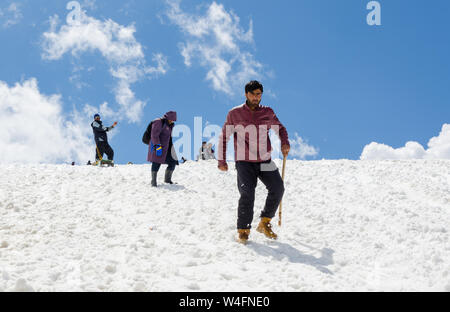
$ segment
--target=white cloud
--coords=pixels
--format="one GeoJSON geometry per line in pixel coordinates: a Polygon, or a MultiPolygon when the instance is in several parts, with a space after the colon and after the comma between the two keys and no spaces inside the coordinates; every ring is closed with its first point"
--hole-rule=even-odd
{"type": "Polygon", "coordinates": [[[75,59],[85,52],[98,51],[109,62],[111,75],[118,80],[114,92],[116,100],[120,107],[118,111],[120,116],[125,116],[131,122],[139,122],[146,103],[137,99],[131,88],[131,85],[147,77],[166,73],[168,67],[166,59],[162,54],[155,54],[153,59],[156,63],[156,67],[147,66],[142,46],[136,39],[134,35],[136,31],[134,25],[124,26],[118,24],[110,19],[103,21],[88,16],[82,11],[77,23],[63,24],[58,31],[59,17],[51,17],[50,22],[51,26],[49,31],[43,34],[43,58],[49,60],[59,60],[66,54],[70,53],[75,59]]]}
{"type": "Polygon", "coordinates": [[[306,159],[306,157],[314,157],[318,155],[319,151],[319,149],[315,147],[310,145],[302,138],[296,133],[295,134],[295,139],[290,139],[290,143],[291,147],[290,154],[293,158],[306,159]]]}
{"type": "Polygon", "coordinates": [[[407,142],[405,146],[400,148],[396,148],[383,144],[373,142],[365,146],[360,157],[361,160],[373,160],[396,159],[450,159],[450,124],[444,124],[439,135],[430,139],[428,143],[428,149],[425,149],[422,145],[417,142],[407,142]]]}
{"type": "Polygon", "coordinates": [[[428,143],[428,148],[426,158],[431,159],[450,159],[450,124],[444,124],[440,133],[437,137],[432,137],[428,143]]]}
{"type": "Polygon", "coordinates": [[[3,28],[8,28],[19,23],[22,20],[23,16],[20,9],[20,4],[13,2],[7,7],[5,8],[0,8],[0,22],[3,28]]]}
{"type": "Polygon", "coordinates": [[[233,95],[236,89],[242,90],[242,86],[251,79],[261,79],[263,75],[262,71],[263,67],[254,57],[250,52],[243,50],[243,45],[253,43],[253,26],[251,21],[247,32],[239,26],[240,20],[233,12],[227,12],[223,5],[214,2],[208,7],[207,11],[203,16],[191,14],[182,11],[180,7],[179,1],[168,0],[169,7],[167,14],[168,18],[181,29],[186,36],[186,42],[180,44],[181,54],[184,58],[185,65],[189,67],[192,66],[193,61],[197,60],[201,66],[205,67],[208,71],[206,79],[211,82],[214,90],[223,92],[229,95],[233,95]]]}
{"type": "Polygon", "coordinates": [[[92,10],[96,10],[97,9],[96,0],[85,0],[81,3],[81,7],[84,8],[88,8],[92,10]]]}
{"type": "MultiPolygon", "coordinates": [[[[99,113],[102,117],[104,119],[111,119],[118,115],[118,113],[111,108],[107,102],[103,102],[98,108],[88,104],[85,104],[83,109],[83,113],[87,116],[91,116],[92,119],[94,115],[94,114],[99,113]]],[[[118,132],[116,131],[109,133],[108,135],[113,135],[118,132]]]]}
{"type": "MultiPolygon", "coordinates": [[[[298,135],[298,133],[294,133],[294,138],[289,140],[291,148],[289,154],[289,156],[295,159],[305,160],[308,157],[314,157],[318,155],[319,149],[308,144],[303,138],[298,135]]],[[[273,151],[272,154],[272,158],[282,158],[281,147],[281,142],[278,136],[272,131],[270,133],[270,138],[273,151]]]]}
{"type": "Polygon", "coordinates": [[[93,157],[92,136],[89,125],[89,121],[76,111],[69,116],[64,116],[62,112],[61,95],[48,96],[40,93],[37,80],[33,78],[10,87],[4,82],[0,81],[0,163],[58,163],[75,161],[83,164],[93,157]]]}
{"type": "Polygon", "coordinates": [[[96,68],[94,67],[86,67],[75,62],[72,62],[73,67],[71,76],[69,76],[69,80],[76,88],[80,90],[87,87],[91,87],[88,83],[84,82],[82,73],[85,72],[91,72],[96,68]]]}

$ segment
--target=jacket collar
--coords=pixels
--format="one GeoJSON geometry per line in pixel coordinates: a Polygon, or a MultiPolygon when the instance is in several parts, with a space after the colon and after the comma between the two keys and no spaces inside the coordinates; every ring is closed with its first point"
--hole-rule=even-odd
{"type": "MultiPolygon", "coordinates": [[[[247,100],[243,105],[244,109],[248,110],[248,111],[252,112],[252,111],[248,105],[247,104],[247,100]]],[[[257,111],[261,109],[261,104],[259,104],[258,107],[256,107],[255,111],[257,111]]]]}

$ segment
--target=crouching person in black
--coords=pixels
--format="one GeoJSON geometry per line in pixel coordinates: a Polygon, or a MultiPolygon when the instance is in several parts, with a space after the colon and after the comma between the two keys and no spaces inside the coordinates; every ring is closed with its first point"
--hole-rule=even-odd
{"type": "Polygon", "coordinates": [[[104,127],[99,114],[94,115],[94,120],[91,125],[94,134],[96,146],[96,153],[95,151],[96,159],[97,164],[106,152],[109,161],[113,162],[114,158],[114,152],[108,142],[107,132],[113,129],[117,125],[117,121],[110,127],[104,127]]]}

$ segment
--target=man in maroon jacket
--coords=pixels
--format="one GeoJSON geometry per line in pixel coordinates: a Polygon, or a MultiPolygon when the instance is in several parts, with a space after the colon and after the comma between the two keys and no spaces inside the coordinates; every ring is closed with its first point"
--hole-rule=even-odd
{"type": "Polygon", "coordinates": [[[218,149],[219,162],[218,166],[221,171],[228,171],[228,166],[226,160],[226,154],[227,144],[231,135],[234,135],[235,158],[240,196],[238,208],[238,216],[237,225],[240,243],[246,243],[250,234],[257,182],[258,178],[263,182],[268,190],[268,195],[265,206],[261,213],[261,220],[256,230],[275,240],[277,236],[272,230],[270,222],[275,215],[284,193],[284,184],[277,167],[271,160],[271,147],[268,130],[273,129],[280,137],[282,154],[286,157],[289,153],[290,147],[287,130],[280,122],[271,108],[260,105],[264,87],[257,81],[251,81],[246,85],[245,90],[247,102],[234,108],[229,112],[220,137],[218,149]]]}

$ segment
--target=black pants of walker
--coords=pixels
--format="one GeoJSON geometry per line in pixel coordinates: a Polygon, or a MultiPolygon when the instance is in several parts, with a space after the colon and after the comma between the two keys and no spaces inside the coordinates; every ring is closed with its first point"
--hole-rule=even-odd
{"type": "Polygon", "coordinates": [[[238,209],[237,229],[250,229],[254,213],[255,191],[258,181],[258,179],[267,187],[268,193],[264,208],[261,213],[261,218],[265,217],[270,218],[274,217],[285,191],[284,184],[278,169],[273,162],[266,163],[236,162],[237,178],[238,187],[240,194],[238,209]]]}
{"type": "Polygon", "coordinates": [[[103,155],[106,153],[108,160],[114,160],[114,152],[108,142],[98,142],[96,143],[98,150],[98,152],[96,148],[96,160],[99,160],[99,153],[103,159],[103,155]]]}

